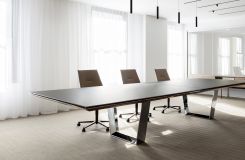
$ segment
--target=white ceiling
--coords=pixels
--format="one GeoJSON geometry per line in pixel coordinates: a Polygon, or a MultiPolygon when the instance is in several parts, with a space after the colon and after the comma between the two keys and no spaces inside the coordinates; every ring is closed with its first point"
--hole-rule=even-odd
{"type": "MultiPolygon", "coordinates": [[[[199,25],[198,29],[201,30],[214,29],[227,28],[240,27],[245,26],[245,5],[245,0],[241,0],[234,2],[230,3],[222,4],[218,6],[213,6],[202,8],[198,8],[197,13],[199,21],[199,25]],[[229,8],[227,7],[236,7],[231,9],[220,10],[215,13],[209,12],[216,9],[229,8]],[[235,12],[238,11],[244,11],[244,12],[237,13],[224,15],[217,15],[219,14],[231,12],[235,12]],[[243,7],[238,7],[235,6],[241,6],[243,7]]],[[[194,23],[195,25],[196,7],[196,2],[189,4],[183,4],[189,1],[194,1],[192,0],[180,0],[181,22],[186,24],[189,30],[195,30],[194,23]]],[[[167,20],[177,22],[178,0],[159,0],[160,14],[161,17],[165,17],[167,20]]],[[[130,0],[78,0],[80,1],[94,5],[99,6],[106,8],[114,9],[129,12],[129,4],[130,0]]],[[[156,15],[156,6],[157,0],[133,0],[134,8],[134,13],[152,15],[156,15]]],[[[235,1],[233,0],[202,0],[197,3],[198,7],[211,4],[226,2],[229,1],[235,1]]]]}
{"type": "Polygon", "coordinates": [[[228,34],[239,35],[245,35],[245,27],[240,27],[242,28],[234,28],[219,30],[214,31],[216,32],[220,32],[228,34]]]}

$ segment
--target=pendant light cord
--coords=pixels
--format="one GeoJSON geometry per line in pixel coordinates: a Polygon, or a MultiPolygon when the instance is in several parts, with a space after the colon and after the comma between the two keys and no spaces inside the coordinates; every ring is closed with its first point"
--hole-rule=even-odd
{"type": "Polygon", "coordinates": [[[196,1],[196,15],[195,19],[196,27],[198,27],[198,23],[197,10],[197,0],[196,1]]]}
{"type": "Polygon", "coordinates": [[[130,14],[133,14],[133,0],[130,0],[130,14]]]}
{"type": "Polygon", "coordinates": [[[178,0],[178,12],[180,12],[180,0],[178,0]]]}
{"type": "Polygon", "coordinates": [[[157,0],[157,5],[156,10],[157,14],[156,12],[157,16],[157,19],[159,19],[159,0],[157,0]]]}
{"type": "Polygon", "coordinates": [[[180,24],[180,15],[181,17],[180,12],[180,0],[178,0],[178,24],[180,24]]]}
{"type": "Polygon", "coordinates": [[[196,17],[197,15],[197,0],[196,1],[196,17]]]}

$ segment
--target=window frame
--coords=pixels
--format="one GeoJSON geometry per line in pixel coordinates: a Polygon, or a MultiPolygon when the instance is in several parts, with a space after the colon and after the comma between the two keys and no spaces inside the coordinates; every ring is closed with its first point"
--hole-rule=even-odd
{"type": "Polygon", "coordinates": [[[218,38],[218,55],[217,53],[218,59],[218,73],[222,75],[229,75],[231,72],[231,46],[232,48],[231,43],[231,39],[230,37],[222,36],[218,38]],[[227,40],[229,45],[229,54],[227,55],[222,55],[221,51],[220,49],[224,48],[220,46],[220,40],[227,40]],[[228,69],[226,73],[223,73],[223,69],[224,69],[223,65],[224,59],[226,59],[228,63],[228,67],[227,67],[228,69]]]}

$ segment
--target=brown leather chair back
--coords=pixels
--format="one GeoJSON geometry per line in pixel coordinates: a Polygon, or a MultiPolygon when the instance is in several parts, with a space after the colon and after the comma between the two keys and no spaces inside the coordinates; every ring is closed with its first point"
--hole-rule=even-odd
{"type": "Polygon", "coordinates": [[[170,80],[170,78],[166,69],[155,69],[156,76],[158,81],[166,81],[170,80]]]}
{"type": "Polygon", "coordinates": [[[138,83],[140,83],[140,80],[135,69],[128,69],[124,70],[121,70],[121,73],[123,84],[138,83]]]}
{"type": "Polygon", "coordinates": [[[98,86],[102,86],[102,83],[99,75],[97,71],[98,70],[78,70],[78,73],[80,84],[81,89],[83,87],[89,87],[98,86]]]}

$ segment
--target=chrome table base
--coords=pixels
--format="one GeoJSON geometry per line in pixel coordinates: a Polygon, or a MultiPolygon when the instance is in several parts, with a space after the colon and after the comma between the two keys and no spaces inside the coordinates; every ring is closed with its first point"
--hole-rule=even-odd
{"type": "MultiPolygon", "coordinates": [[[[148,118],[150,106],[150,101],[146,101],[142,103],[141,111],[138,129],[137,133],[137,137],[132,137],[128,135],[123,134],[119,132],[118,121],[117,113],[117,109],[115,108],[109,108],[108,111],[109,120],[110,128],[110,133],[112,137],[118,138],[131,143],[134,144],[138,144],[145,143],[146,134],[147,130],[148,118]]],[[[215,111],[215,107],[217,100],[218,94],[218,90],[214,90],[214,94],[212,100],[211,108],[210,113],[209,115],[204,115],[195,113],[191,113],[189,110],[188,103],[187,95],[184,95],[183,98],[185,114],[187,115],[196,116],[204,118],[213,119],[214,117],[215,111]]]]}
{"type": "Polygon", "coordinates": [[[137,137],[135,138],[128,135],[123,134],[119,132],[119,130],[117,118],[117,109],[115,108],[109,108],[108,111],[109,120],[110,128],[110,134],[114,137],[121,139],[134,144],[140,144],[145,142],[145,139],[147,130],[148,118],[150,105],[150,101],[146,101],[142,103],[142,107],[141,108],[139,124],[137,133],[137,137]]]}
{"type": "Polygon", "coordinates": [[[214,119],[215,109],[216,104],[218,96],[218,90],[214,90],[213,99],[212,97],[212,102],[211,106],[210,113],[209,115],[204,115],[190,112],[189,110],[188,103],[187,95],[185,95],[183,96],[184,110],[186,115],[196,116],[199,117],[203,118],[214,119]]]}

